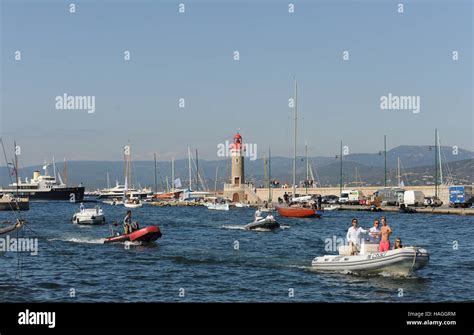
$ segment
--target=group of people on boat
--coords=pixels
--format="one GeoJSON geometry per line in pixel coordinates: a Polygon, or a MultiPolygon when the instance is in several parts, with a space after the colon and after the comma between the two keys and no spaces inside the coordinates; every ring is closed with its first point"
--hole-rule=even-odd
{"type": "MultiPolygon", "coordinates": [[[[357,255],[360,250],[360,245],[362,240],[366,240],[372,244],[379,244],[379,252],[385,252],[390,250],[390,235],[392,234],[392,230],[388,224],[386,219],[383,215],[379,222],[379,219],[375,219],[373,225],[370,229],[364,229],[358,225],[358,220],[355,218],[352,219],[352,224],[349,228],[347,232],[346,239],[348,242],[351,249],[351,255],[357,255]],[[383,227],[379,227],[381,221],[383,227]]],[[[401,239],[397,237],[394,244],[393,249],[397,249],[402,248],[401,239]]]]}
{"type": "Polygon", "coordinates": [[[270,212],[265,218],[262,216],[262,212],[258,209],[257,209],[254,216],[254,222],[255,222],[259,221],[263,219],[270,220],[274,220],[274,216],[270,212]]]}

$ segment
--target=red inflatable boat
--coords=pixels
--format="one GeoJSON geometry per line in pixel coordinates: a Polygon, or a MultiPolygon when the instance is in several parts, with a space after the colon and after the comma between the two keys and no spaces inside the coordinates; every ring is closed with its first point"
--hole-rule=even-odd
{"type": "Polygon", "coordinates": [[[129,234],[124,234],[116,236],[112,236],[105,239],[103,243],[113,243],[130,241],[131,242],[151,242],[156,240],[162,236],[161,232],[158,226],[150,226],[140,229],[129,234]]]}

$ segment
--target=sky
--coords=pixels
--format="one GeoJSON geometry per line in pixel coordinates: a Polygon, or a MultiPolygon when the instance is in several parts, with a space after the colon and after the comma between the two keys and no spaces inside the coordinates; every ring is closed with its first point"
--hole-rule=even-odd
{"type": "Polygon", "coordinates": [[[338,152],[341,139],[351,152],[377,152],[383,148],[383,136],[387,134],[387,147],[433,144],[435,127],[439,129],[442,144],[474,150],[473,89],[473,2],[469,0],[439,1],[403,1],[403,13],[399,13],[398,1],[271,1],[267,0],[215,1],[55,1],[0,0],[1,41],[0,133],[8,145],[15,140],[22,146],[22,165],[39,164],[54,156],[59,160],[122,160],[123,146],[130,141],[134,160],[151,160],[155,151],[161,160],[187,157],[187,147],[198,148],[201,159],[217,159],[217,145],[229,140],[239,128],[245,142],[257,145],[260,158],[270,146],[273,156],[293,156],[293,112],[287,101],[293,96],[294,76],[298,81],[298,154],[304,154],[304,142],[308,143],[310,155],[332,156],[338,152]],[[95,112],[57,109],[55,98],[64,94],[74,96],[94,96],[95,112]],[[380,108],[380,98],[389,94],[397,96],[416,96],[420,98],[420,112],[380,108]],[[295,3],[294,13],[288,13],[289,2],[295,3]],[[180,2],[185,3],[185,13],[178,12],[180,2]],[[124,60],[124,51],[130,51],[130,60],[124,60]],[[343,51],[349,51],[349,60],[343,60],[343,51]],[[70,13],[70,2],[75,4],[75,13],[70,13]],[[21,60],[15,60],[16,51],[21,51],[21,60]],[[234,60],[234,51],[239,51],[240,60],[234,60]],[[453,50],[458,52],[459,58],[453,61],[453,50]],[[178,106],[182,97],[185,108],[178,106]]]}

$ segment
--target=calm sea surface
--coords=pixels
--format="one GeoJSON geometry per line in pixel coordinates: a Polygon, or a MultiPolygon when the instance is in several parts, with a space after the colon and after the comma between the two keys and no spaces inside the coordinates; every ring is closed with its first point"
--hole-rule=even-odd
{"type": "MultiPolygon", "coordinates": [[[[0,279],[0,302],[52,302],[69,301],[92,302],[175,302],[179,301],[190,302],[289,302],[294,301],[317,302],[341,302],[378,301],[383,302],[474,301],[474,217],[416,214],[352,212],[346,211],[326,212],[322,219],[278,219],[286,227],[273,232],[256,232],[239,229],[241,225],[252,221],[253,209],[233,209],[228,212],[212,211],[204,207],[159,207],[147,206],[134,210],[134,219],[145,225],[159,225],[164,236],[152,245],[104,245],[103,240],[109,233],[109,225],[97,226],[79,226],[71,223],[71,217],[78,204],[45,202],[31,204],[31,210],[22,214],[29,221],[29,227],[41,236],[38,242],[39,252],[35,257],[29,254],[5,253],[0,258],[3,273],[0,279]],[[352,217],[356,215],[362,227],[370,227],[373,219],[380,215],[385,215],[394,232],[393,237],[400,236],[405,245],[424,246],[431,254],[430,263],[413,277],[407,278],[318,273],[310,270],[312,257],[325,254],[325,239],[334,237],[344,237],[352,217]],[[75,298],[70,297],[71,288],[75,291],[75,298]],[[21,279],[17,278],[21,269],[21,279]]],[[[121,221],[125,213],[124,206],[110,206],[103,204],[108,222],[121,221]]],[[[0,221],[14,218],[13,213],[0,212],[0,221]]],[[[21,234],[25,237],[36,237],[32,230],[24,229],[21,234]]]]}

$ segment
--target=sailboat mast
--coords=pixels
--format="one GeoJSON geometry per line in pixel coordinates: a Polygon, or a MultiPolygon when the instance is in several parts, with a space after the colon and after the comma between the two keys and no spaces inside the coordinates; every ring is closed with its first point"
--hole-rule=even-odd
{"type": "Polygon", "coordinates": [[[171,182],[171,187],[172,185],[171,189],[174,190],[174,184],[175,186],[174,180],[175,182],[174,171],[174,155],[172,158],[172,169],[171,173],[172,171],[171,182]]]}
{"type": "Polygon", "coordinates": [[[107,175],[107,189],[110,189],[110,181],[109,174],[108,171],[106,177],[107,175]]]}
{"type": "Polygon", "coordinates": [[[438,151],[438,159],[439,173],[439,177],[440,185],[444,184],[443,183],[443,179],[442,168],[441,151],[440,140],[439,131],[437,136],[438,140],[437,139],[438,151]]]}
{"type": "Polygon", "coordinates": [[[57,177],[56,168],[55,162],[54,155],[52,159],[53,165],[53,174],[56,182],[56,175],[57,177]]]}
{"type": "Polygon", "coordinates": [[[308,147],[306,142],[305,145],[305,150],[306,168],[306,195],[308,195],[308,191],[309,177],[309,171],[308,154],[308,147]]]}
{"type": "Polygon", "coordinates": [[[155,189],[155,193],[158,193],[157,176],[157,164],[156,153],[154,153],[154,179],[155,189]]]}
{"type": "Polygon", "coordinates": [[[191,160],[191,156],[190,147],[188,147],[188,165],[189,181],[189,190],[192,190],[192,173],[191,160]]]}
{"type": "Polygon", "coordinates": [[[398,184],[399,188],[401,186],[401,182],[400,167],[400,158],[398,155],[397,160],[397,174],[398,184]]]}
{"type": "Polygon", "coordinates": [[[68,183],[67,168],[67,163],[65,157],[64,159],[64,164],[63,168],[64,182],[66,186],[68,183]]]}
{"type": "Polygon", "coordinates": [[[342,163],[343,147],[343,143],[341,139],[340,146],[340,196],[342,196],[343,178],[343,167],[342,163]]]}
{"type": "Polygon", "coordinates": [[[437,163],[438,157],[438,137],[437,130],[435,127],[435,182],[435,197],[439,196],[438,195],[438,161],[437,163]]]}
{"type": "MultiPolygon", "coordinates": [[[[199,164],[198,155],[198,151],[196,148],[195,152],[196,156],[196,179],[197,177],[196,186],[196,190],[199,190],[199,178],[200,180],[199,171],[199,164]]],[[[205,186],[203,185],[202,185],[203,187],[205,186]]],[[[202,184],[202,181],[201,182],[202,184]]]]}
{"type": "Polygon", "coordinates": [[[268,160],[268,188],[269,192],[268,199],[268,204],[270,205],[272,202],[272,196],[271,179],[271,150],[269,147],[268,160]]]}
{"type": "Polygon", "coordinates": [[[18,198],[19,185],[18,170],[18,160],[17,147],[16,142],[14,142],[15,156],[15,160],[14,164],[16,183],[16,197],[18,198]]]}
{"type": "Polygon", "coordinates": [[[217,186],[218,174],[219,162],[218,162],[216,167],[215,182],[215,187],[214,189],[216,193],[217,191],[217,186]]]}
{"type": "Polygon", "coordinates": [[[296,197],[296,160],[297,154],[296,150],[297,146],[297,81],[295,77],[294,82],[294,147],[293,168],[293,197],[296,197]]]}

